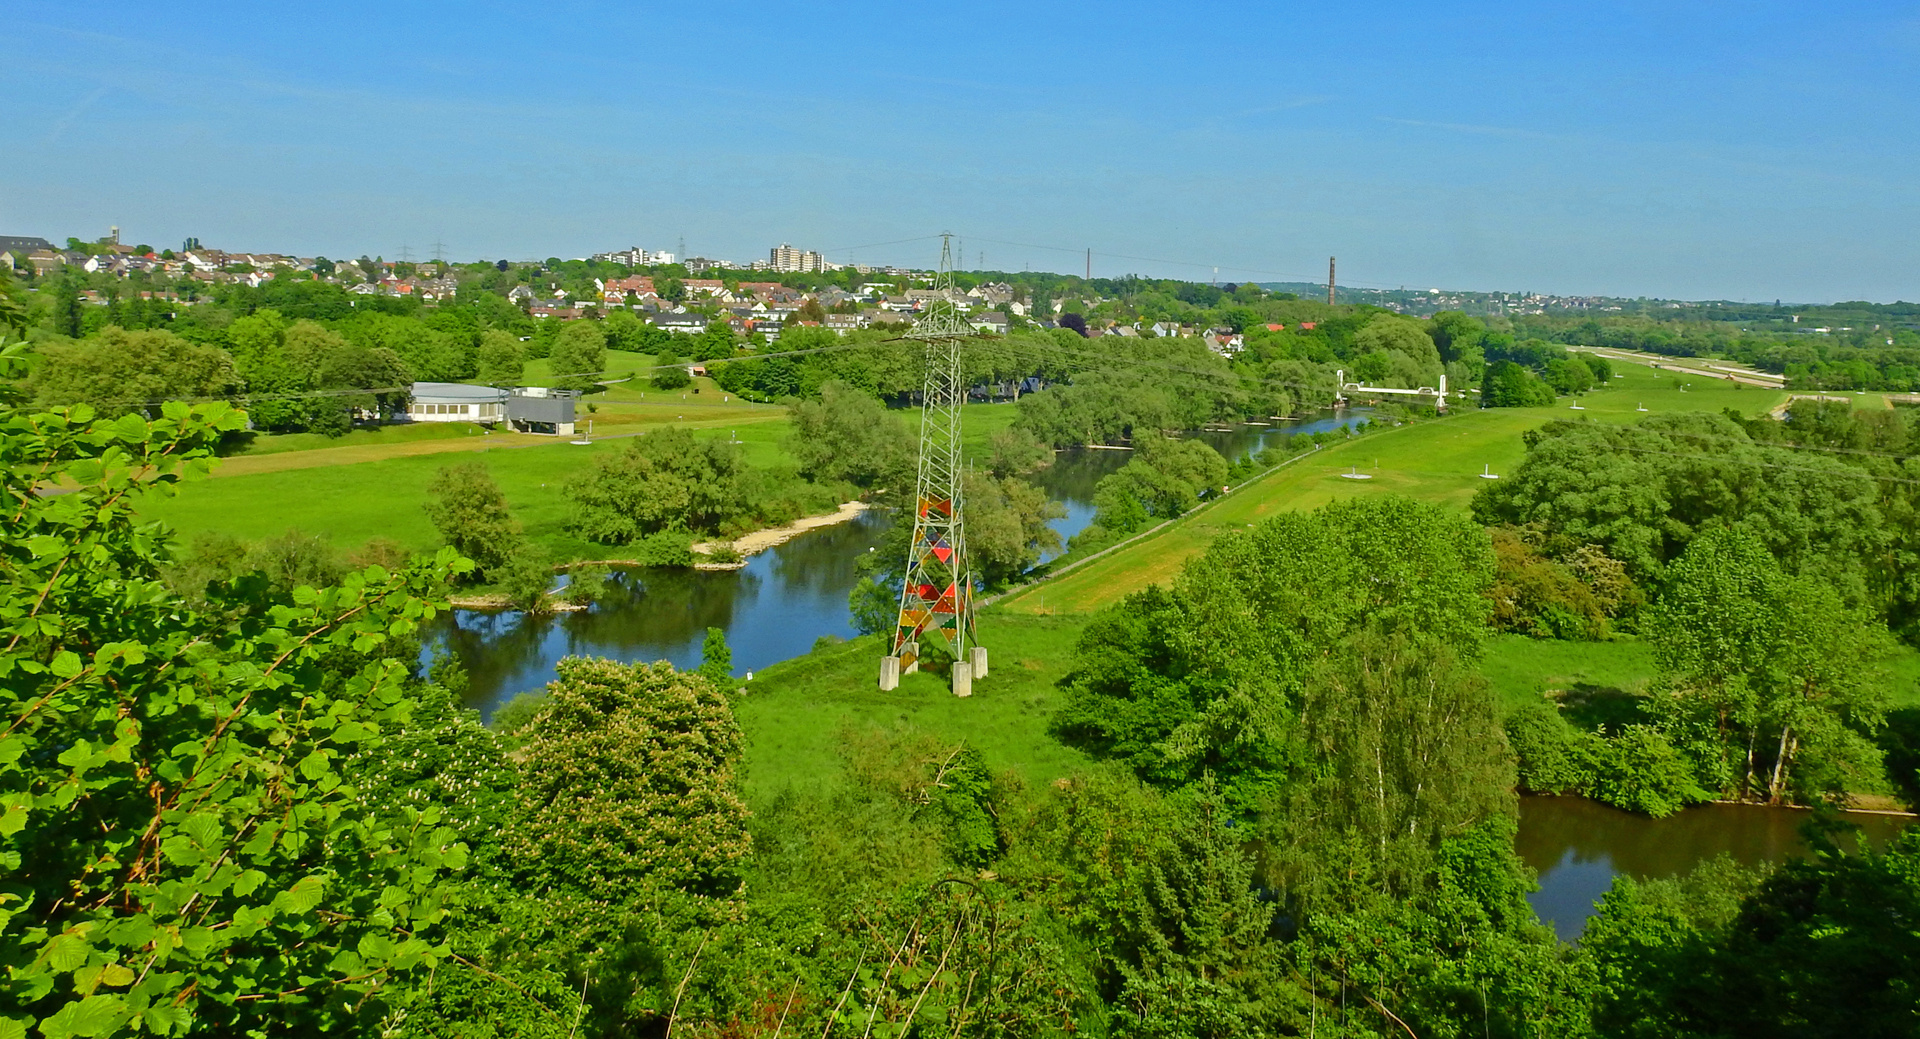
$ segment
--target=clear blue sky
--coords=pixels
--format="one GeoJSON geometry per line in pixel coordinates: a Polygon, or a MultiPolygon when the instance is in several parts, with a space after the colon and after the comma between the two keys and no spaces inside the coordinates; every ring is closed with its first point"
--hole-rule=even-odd
{"type": "Polygon", "coordinates": [[[1210,277],[1204,268],[1118,256],[1221,265],[1221,280],[1322,277],[1330,253],[1351,284],[1768,300],[1920,299],[1920,4],[1607,2],[1552,4],[1161,3],[913,5],[710,3],[217,4],[10,0],[1,12],[0,234],[96,237],[118,223],[128,241],[336,255],[427,253],[438,238],[455,258],[574,256],[629,244],[746,260],[783,241],[869,262],[931,264],[928,243],[857,248],[952,229],[992,268],[1077,270],[1091,245],[1096,273],[1210,277]]]}

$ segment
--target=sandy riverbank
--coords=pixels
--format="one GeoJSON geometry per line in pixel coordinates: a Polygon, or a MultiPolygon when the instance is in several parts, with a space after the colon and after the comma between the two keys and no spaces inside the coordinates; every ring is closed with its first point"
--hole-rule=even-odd
{"type": "MultiPolygon", "coordinates": [[[[807,531],[850,521],[870,507],[865,502],[853,501],[842,504],[834,513],[802,518],[784,526],[751,532],[731,542],[732,550],[742,558],[737,562],[695,562],[695,569],[737,569],[746,566],[745,558],[784,543],[807,531]]],[[[726,542],[702,542],[690,546],[697,555],[708,555],[726,542]]]]}

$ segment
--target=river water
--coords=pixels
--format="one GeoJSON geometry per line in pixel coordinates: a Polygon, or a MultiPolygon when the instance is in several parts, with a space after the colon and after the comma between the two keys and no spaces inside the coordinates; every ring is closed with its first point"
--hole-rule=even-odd
{"type": "MultiPolygon", "coordinates": [[[[1799,810],[1750,805],[1709,804],[1696,806],[1664,819],[1651,819],[1576,797],[1522,797],[1516,851],[1538,874],[1540,889],[1529,896],[1529,903],[1563,940],[1575,940],[1618,873],[1641,879],[1665,878],[1688,872],[1698,863],[1724,853],[1745,866],[1773,862],[1807,853],[1799,831],[1811,814],[1799,810]]],[[[1846,812],[1844,819],[1859,826],[1871,843],[1882,844],[1912,821],[1906,817],[1846,812]]]]}
{"type": "MultiPolygon", "coordinates": [[[[629,661],[666,660],[683,669],[697,665],[706,628],[726,631],[737,675],[804,654],[822,637],[853,637],[847,598],[855,580],[855,560],[879,545],[889,516],[871,511],[846,524],[816,529],[753,557],[740,571],[636,570],[620,575],[607,598],[589,611],[548,616],[457,610],[432,634],[426,653],[456,651],[470,675],[469,704],[486,716],[518,692],[536,690],[550,681],[556,661],[568,655],[602,656],[629,661]]],[[[1645,878],[1672,876],[1722,851],[1745,863],[1779,860],[1802,849],[1796,832],[1806,813],[1746,806],[1700,806],[1664,820],[1651,820],[1574,798],[1525,798],[1521,805],[1518,853],[1539,875],[1541,888],[1529,900],[1563,939],[1573,940],[1617,872],[1645,878]]],[[[1072,449],[1031,479],[1066,506],[1067,516],[1053,524],[1064,542],[1091,523],[1093,490],[1099,479],[1128,462],[1131,451],[1072,449]]],[[[1281,426],[1195,432],[1231,460],[1258,450],[1286,434],[1315,432],[1358,423],[1367,413],[1358,408],[1281,426]]],[[[1882,816],[1855,816],[1872,836],[1883,839],[1905,821],[1882,816]]]]}

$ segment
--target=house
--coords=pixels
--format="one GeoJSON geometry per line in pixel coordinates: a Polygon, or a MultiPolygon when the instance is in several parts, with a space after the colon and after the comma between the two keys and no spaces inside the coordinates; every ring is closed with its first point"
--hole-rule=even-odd
{"type": "Polygon", "coordinates": [[[52,243],[42,238],[23,236],[0,236],[0,252],[31,254],[38,251],[45,251],[52,252],[54,248],[52,243]]]}
{"type": "Polygon", "coordinates": [[[825,316],[824,327],[834,331],[838,334],[845,335],[862,327],[863,323],[861,317],[856,314],[829,314],[825,316]]]}
{"type": "Polygon", "coordinates": [[[991,334],[1006,334],[1009,328],[1009,321],[1005,313],[995,311],[987,311],[972,315],[968,319],[969,323],[976,331],[991,334]]]}
{"type": "Polygon", "coordinates": [[[63,254],[50,250],[37,250],[29,254],[27,258],[29,263],[33,266],[37,275],[44,276],[57,270],[66,263],[63,254]]]}
{"type": "Polygon", "coordinates": [[[715,295],[726,291],[724,283],[718,279],[697,279],[689,278],[682,282],[686,292],[690,295],[697,294],[715,295]]]}
{"type": "Polygon", "coordinates": [[[507,293],[507,300],[516,305],[531,305],[535,298],[534,292],[527,285],[517,285],[507,293]]]}
{"type": "Polygon", "coordinates": [[[572,320],[581,318],[583,314],[579,308],[567,306],[562,302],[547,304],[534,304],[528,308],[529,316],[536,318],[557,318],[561,320],[572,320]]]}
{"type": "Polygon", "coordinates": [[[652,323],[657,327],[670,332],[682,332],[692,334],[697,334],[704,331],[709,320],[705,315],[693,313],[683,314],[656,314],[652,316],[652,323]]]}

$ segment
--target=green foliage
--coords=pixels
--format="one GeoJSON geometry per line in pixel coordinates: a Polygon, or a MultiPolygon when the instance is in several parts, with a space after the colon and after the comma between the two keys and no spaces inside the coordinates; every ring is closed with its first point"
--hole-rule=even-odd
{"type": "Polygon", "coordinates": [[[1498,360],[1488,365],[1482,380],[1480,403],[1482,407],[1531,407],[1551,405],[1554,401],[1554,389],[1512,360],[1498,360]]]}
{"type": "Polygon", "coordinates": [[[1755,534],[1736,528],[1711,530],[1697,538],[1670,571],[1667,590],[1649,613],[1648,627],[1670,695],[1656,699],[1662,729],[1701,765],[1701,783],[1730,796],[1802,801],[1841,793],[1880,773],[1879,752],[1868,740],[1885,719],[1885,691],[1873,665],[1892,651],[1883,626],[1862,611],[1848,607],[1825,582],[1786,575],[1755,534]]]}
{"type": "Polygon", "coordinates": [[[1604,737],[1580,731],[1568,723],[1553,704],[1543,701],[1529,701],[1508,712],[1502,724],[1508,741],[1517,758],[1517,781],[1519,789],[1531,793],[1553,795],[1589,792],[1598,767],[1596,743],[1604,737]]]}
{"type": "Polygon", "coordinates": [[[651,377],[652,386],[658,390],[671,390],[685,388],[691,384],[692,379],[685,366],[672,363],[662,358],[656,362],[667,367],[656,367],[651,377]]]}
{"type": "Polygon", "coordinates": [[[562,596],[566,601],[574,605],[586,606],[605,598],[611,585],[611,572],[608,567],[591,564],[576,564],[567,568],[568,581],[562,596]]]}
{"type": "Polygon", "coordinates": [[[347,575],[336,588],[296,588],[290,602],[257,609],[247,582],[209,590],[218,606],[201,612],[179,601],[158,579],[166,542],[132,520],[131,502],[205,470],[213,442],[245,421],[227,408],[167,405],[157,419],[94,420],[88,410],[7,417],[0,425],[0,462],[12,518],[1,537],[0,615],[8,642],[0,657],[0,695],[10,723],[0,742],[0,860],[9,879],[0,896],[7,1016],[14,1035],[35,1024],[46,1036],[90,1034],[137,1028],[161,1033],[340,1030],[377,1018],[394,977],[436,961],[443,881],[467,856],[441,807],[362,802],[342,774],[345,762],[383,752],[385,739],[410,724],[407,666],[382,654],[437,614],[430,600],[456,562],[450,552],[428,567],[396,573],[378,567],[347,575]],[[75,493],[42,498],[34,488],[40,479],[69,481],[75,493]]]}
{"type": "Polygon", "coordinates": [[[831,380],[820,386],[820,400],[801,400],[791,407],[792,432],[785,446],[803,476],[818,480],[846,480],[866,489],[880,484],[901,487],[912,481],[915,440],[902,420],[888,413],[877,399],[841,381],[831,380]]]}
{"type": "Polygon", "coordinates": [[[702,661],[697,672],[716,688],[724,690],[733,688],[734,683],[732,672],[732,653],[727,643],[724,630],[717,627],[708,627],[702,645],[702,661]]]}
{"type": "Polygon", "coordinates": [[[1883,852],[1842,853],[1832,830],[1815,825],[1815,857],[1787,862],[1768,875],[1739,870],[1723,860],[1703,866],[1684,879],[1638,883],[1622,876],[1602,901],[1600,914],[1588,923],[1582,943],[1594,960],[1598,982],[1591,1015],[1597,1032],[1615,1035],[1781,1036],[1807,1034],[1893,1036],[1911,1033],[1920,949],[1908,919],[1920,911],[1920,834],[1908,830],[1883,852]]]}
{"type": "Polygon", "coordinates": [[[1284,849],[1275,857],[1291,888],[1312,901],[1340,883],[1326,874],[1325,849],[1347,840],[1368,850],[1377,884],[1402,895],[1415,892],[1442,840],[1486,820],[1513,816],[1514,760],[1501,735],[1486,684],[1447,643],[1418,631],[1371,632],[1363,628],[1331,648],[1309,679],[1297,737],[1314,767],[1288,791],[1286,812],[1271,823],[1283,837],[1284,849]]]}
{"type": "Polygon", "coordinates": [[[1126,761],[1144,777],[1162,785],[1186,785],[1211,770],[1237,804],[1285,775],[1296,723],[1315,664],[1357,632],[1419,636],[1447,646],[1464,661],[1475,662],[1484,628],[1484,593],[1494,566],[1484,531],[1436,507],[1397,497],[1378,497],[1331,505],[1310,514],[1284,513],[1245,533],[1227,533],[1183,569],[1170,590],[1149,589],[1092,618],[1084,632],[1071,676],[1069,701],[1055,721],[1057,733],[1092,752],[1126,761]]]}
{"type": "Polygon", "coordinates": [[[1639,596],[1622,564],[1608,556],[1600,546],[1586,545],[1561,550],[1567,561],[1550,557],[1537,529],[1497,527],[1491,531],[1496,563],[1496,578],[1488,593],[1492,606],[1491,624],[1497,629],[1543,638],[1599,641],[1610,636],[1613,619],[1637,607],[1639,596]]]}
{"type": "Polygon", "coordinates": [[[686,428],[670,427],[631,439],[620,453],[597,455],[592,469],[568,482],[564,491],[572,506],[568,528],[588,540],[606,544],[625,544],[675,525],[698,531],[713,531],[747,507],[742,485],[744,465],[737,446],[718,439],[697,440],[686,428]]]}
{"type": "Polygon", "coordinates": [[[494,329],[483,333],[478,351],[476,377],[487,384],[498,387],[516,387],[524,377],[525,359],[521,344],[516,337],[505,331],[494,329]]]}
{"type": "Polygon", "coordinates": [[[963,474],[963,510],[970,564],[987,587],[997,586],[1015,579],[1038,562],[1043,553],[1058,552],[1062,543],[1049,521],[1066,516],[1065,507],[1035,486],[1019,479],[998,479],[985,473],[970,470],[963,474]]]}
{"type": "Polygon", "coordinates": [[[606,366],[606,335],[597,321],[572,321],[566,323],[554,340],[549,361],[550,369],[554,374],[554,385],[561,389],[586,390],[596,385],[606,366]]]}
{"type": "Polygon", "coordinates": [[[742,888],[741,869],[750,849],[745,808],[735,791],[734,772],[740,753],[740,733],[720,689],[703,676],[677,672],[668,665],[626,665],[609,660],[562,659],[521,748],[523,778],[514,822],[506,839],[507,852],[533,879],[601,901],[630,905],[663,888],[691,896],[716,918],[733,913],[742,888]]]}
{"type": "Polygon", "coordinates": [[[1103,478],[1094,490],[1095,524],[1108,534],[1126,535],[1146,526],[1149,521],[1172,519],[1195,507],[1204,498],[1218,492],[1229,476],[1226,461],[1209,445],[1199,441],[1157,437],[1141,441],[1135,457],[1127,465],[1103,478]]]}
{"type": "Polygon", "coordinates": [[[476,578],[489,580],[522,553],[523,539],[520,524],[511,517],[505,497],[484,464],[476,462],[443,467],[428,488],[431,496],[424,509],[446,543],[474,563],[476,578]]]}
{"type": "Polygon", "coordinates": [[[548,613],[553,609],[553,599],[550,593],[555,581],[555,568],[551,559],[543,550],[530,546],[521,546],[504,566],[496,567],[490,576],[510,604],[518,609],[533,613],[548,613]]]}
{"type": "Polygon", "coordinates": [[[150,412],[158,402],[183,398],[222,397],[237,393],[241,385],[231,359],[220,349],[195,343],[163,330],[131,332],[111,326],[93,337],[74,343],[49,343],[38,347],[43,358],[34,370],[29,386],[39,404],[51,406],[86,403],[104,417],[134,412],[150,412]]]}

